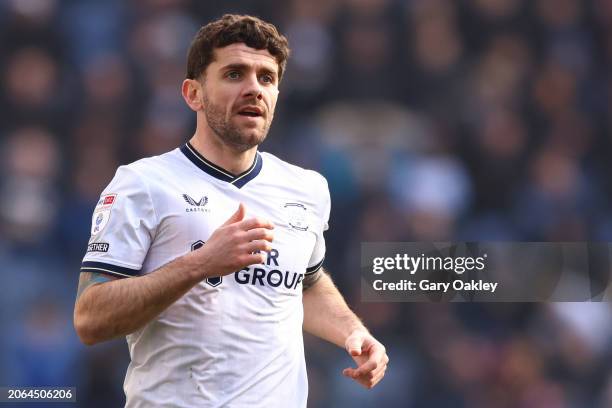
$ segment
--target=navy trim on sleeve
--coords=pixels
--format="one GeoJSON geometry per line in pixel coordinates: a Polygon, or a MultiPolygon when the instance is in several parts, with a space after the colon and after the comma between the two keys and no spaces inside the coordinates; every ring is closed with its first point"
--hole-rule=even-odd
{"type": "Polygon", "coordinates": [[[305,275],[308,275],[317,272],[322,266],[325,258],[323,258],[320,262],[312,266],[307,268],[306,271],[305,275]]]}
{"type": "Polygon", "coordinates": [[[132,277],[140,275],[140,271],[126,267],[122,267],[111,264],[101,262],[83,261],[80,270],[81,272],[85,272],[102,273],[109,274],[122,277],[132,277]]]}

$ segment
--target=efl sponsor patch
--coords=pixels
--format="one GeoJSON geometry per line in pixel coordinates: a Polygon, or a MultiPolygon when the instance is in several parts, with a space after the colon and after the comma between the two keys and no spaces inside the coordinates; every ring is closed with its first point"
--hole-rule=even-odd
{"type": "Polygon", "coordinates": [[[117,194],[108,194],[106,195],[102,195],[99,200],[94,211],[99,211],[108,209],[112,208],[117,196],[117,194]]]}
{"type": "Polygon", "coordinates": [[[93,214],[92,220],[91,235],[97,235],[101,231],[102,231],[107,224],[110,218],[112,206],[113,206],[117,198],[117,194],[108,194],[100,197],[93,214]]]}
{"type": "Polygon", "coordinates": [[[107,243],[101,242],[99,243],[93,243],[89,244],[87,248],[87,252],[108,252],[109,246],[111,246],[107,243]]]}

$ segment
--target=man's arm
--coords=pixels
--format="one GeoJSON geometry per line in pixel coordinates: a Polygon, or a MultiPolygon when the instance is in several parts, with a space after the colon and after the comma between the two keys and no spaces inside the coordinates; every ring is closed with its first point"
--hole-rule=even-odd
{"type": "Polygon", "coordinates": [[[83,342],[88,345],[131,333],[145,325],[181,297],[200,281],[208,277],[223,276],[250,265],[264,262],[266,256],[263,251],[270,251],[273,237],[271,230],[273,226],[270,222],[256,218],[244,220],[245,210],[241,203],[237,212],[212,234],[207,243],[200,248],[178,258],[155,271],[144,276],[113,280],[100,274],[82,273],[80,277],[78,294],[74,312],[74,323],[76,331],[83,342]]]}
{"type": "Polygon", "coordinates": [[[316,273],[308,276],[304,280],[303,304],[304,308],[304,321],[303,328],[307,332],[346,349],[357,364],[357,368],[347,368],[342,371],[344,375],[353,379],[367,388],[372,388],[383,378],[389,360],[384,346],[373,337],[358,318],[350,309],[327,273],[322,269],[316,273]]]}
{"type": "Polygon", "coordinates": [[[83,342],[88,345],[125,335],[133,332],[146,324],[182,296],[197,283],[201,280],[195,270],[196,266],[188,257],[184,256],[145,276],[120,279],[89,272],[82,272],[79,281],[79,288],[74,313],[74,322],[76,331],[83,342]]]}

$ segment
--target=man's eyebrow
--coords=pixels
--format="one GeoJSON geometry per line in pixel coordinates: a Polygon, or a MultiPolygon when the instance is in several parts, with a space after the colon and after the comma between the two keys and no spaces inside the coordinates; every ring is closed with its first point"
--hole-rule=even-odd
{"type": "MultiPolygon", "coordinates": [[[[221,70],[225,71],[230,70],[245,70],[249,69],[249,65],[248,64],[240,63],[231,63],[222,67],[221,70]]],[[[276,77],[278,76],[278,72],[276,70],[269,68],[265,66],[263,66],[258,70],[266,73],[271,74],[275,76],[276,77]]]]}
{"type": "Polygon", "coordinates": [[[236,69],[237,70],[243,70],[248,68],[248,65],[243,63],[232,63],[222,67],[222,70],[236,69]]]}
{"type": "Polygon", "coordinates": [[[266,67],[262,67],[261,70],[261,71],[265,73],[270,74],[276,77],[278,76],[278,72],[276,70],[270,69],[266,67]]]}

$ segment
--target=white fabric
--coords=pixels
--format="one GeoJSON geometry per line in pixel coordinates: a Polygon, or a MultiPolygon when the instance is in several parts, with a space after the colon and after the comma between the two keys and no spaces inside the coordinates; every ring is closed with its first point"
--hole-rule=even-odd
{"type": "Polygon", "coordinates": [[[275,224],[273,248],[266,264],[255,265],[224,277],[221,282],[201,282],[142,329],[127,336],[131,360],[124,383],[128,407],[306,407],[307,383],[302,334],[303,311],[301,282],[307,269],[322,262],[325,251],[323,231],[327,229],[330,207],[329,191],[325,179],[317,173],[288,164],[265,152],[257,156],[262,162],[261,172],[239,189],[232,183],[218,179],[202,170],[178,148],[163,155],[145,159],[119,168],[114,178],[104,191],[93,217],[92,232],[98,222],[100,229],[89,240],[91,251],[86,254],[82,270],[107,269],[102,272],[125,276],[149,273],[191,250],[194,243],[206,241],[214,230],[234,213],[240,202],[245,204],[248,218],[254,216],[264,217],[275,224]],[[102,203],[110,195],[115,195],[110,209],[102,203]]]}

